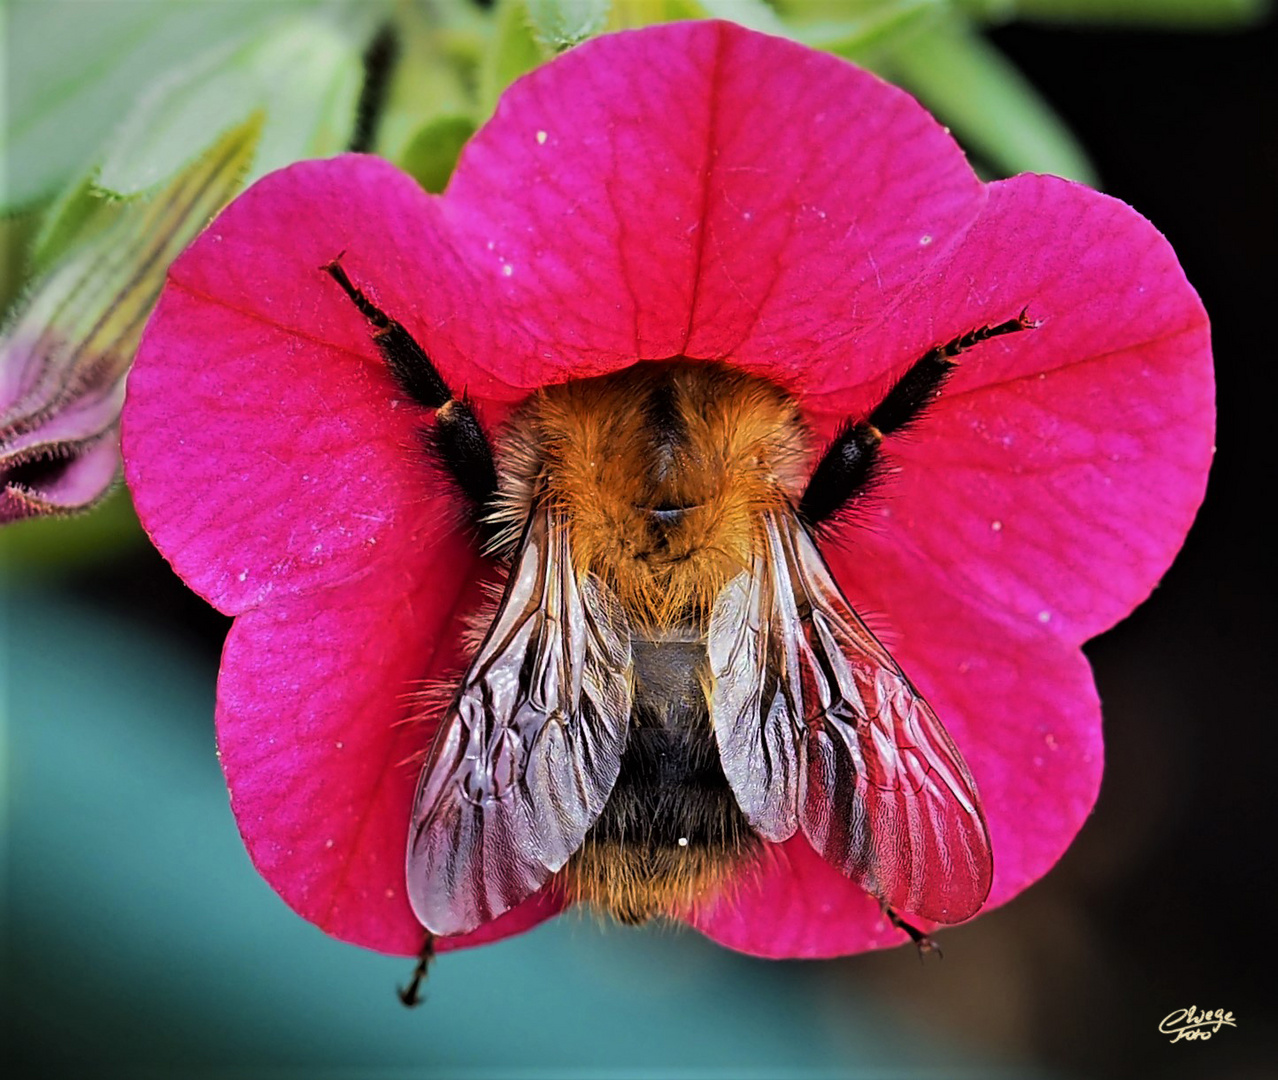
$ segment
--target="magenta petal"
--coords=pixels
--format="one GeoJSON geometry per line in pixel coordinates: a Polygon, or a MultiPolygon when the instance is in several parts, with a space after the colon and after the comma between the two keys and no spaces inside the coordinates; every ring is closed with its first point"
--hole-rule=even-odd
{"type": "MultiPolygon", "coordinates": [[[[1045,873],[1067,849],[1096,801],[1103,760],[1099,704],[1088,664],[1080,652],[1045,633],[1023,635],[946,599],[921,592],[913,597],[916,614],[908,628],[895,624],[883,635],[892,652],[935,709],[962,752],[976,780],[987,819],[994,856],[994,880],[986,909],[1007,901],[1045,873]]],[[[693,924],[720,943],[753,954],[772,957],[825,957],[902,943],[906,938],[885,922],[876,901],[824,863],[801,837],[771,851],[761,876],[742,883],[735,899],[700,914],[693,924]]],[[[874,594],[852,591],[851,597],[860,610],[874,612],[874,594]]]]}
{"type": "Polygon", "coordinates": [[[699,22],[608,36],[584,44],[518,83],[465,152],[445,199],[453,223],[532,342],[524,353],[464,356],[472,382],[502,379],[524,387],[616,369],[638,358],[726,357],[793,382],[818,379],[826,366],[865,374],[876,358],[853,348],[857,331],[884,318],[901,290],[933,266],[980,210],[982,187],[947,133],[907,95],[841,60],[728,24],[699,22]]]}
{"type": "Polygon", "coordinates": [[[423,544],[449,516],[437,479],[421,468],[417,440],[423,412],[402,397],[372,342],[367,322],[320,267],[352,246],[343,263],[377,298],[412,322],[412,297],[427,289],[439,317],[451,292],[422,278],[429,266],[446,278],[447,259],[430,227],[433,205],[409,178],[376,159],[352,157],[292,167],[265,179],[229,207],[175,265],[130,376],[124,419],[126,471],[141,521],[184,580],[221,609],[234,614],[267,600],[368,574],[378,546],[407,531],[418,533],[423,544]]]}
{"type": "MultiPolygon", "coordinates": [[[[1013,317],[1026,307],[1039,328],[987,343],[965,356],[945,392],[910,435],[888,443],[894,469],[873,509],[873,526],[848,535],[859,557],[894,581],[924,578],[964,602],[979,604],[993,617],[1039,623],[1076,645],[1116,622],[1144,599],[1175,556],[1202,500],[1213,449],[1214,386],[1207,317],[1164,238],[1128,206],[1079,186],[1049,177],[1025,176],[991,186],[988,208],[951,257],[902,302],[890,326],[880,327],[866,339],[867,351],[892,357],[897,371],[930,346],[973,327],[1013,317]]],[[[890,590],[884,593],[884,610],[896,613],[907,601],[890,590]]]]}
{"type": "MultiPolygon", "coordinates": [[[[280,600],[238,617],[225,647],[218,696],[218,741],[234,811],[250,855],[259,871],[298,913],[339,938],[388,953],[413,954],[422,949],[423,933],[406,900],[404,862],[413,791],[433,731],[412,691],[460,666],[457,618],[476,598],[477,561],[460,538],[445,538],[430,547],[429,562],[405,547],[387,552],[377,573],[305,596],[280,600]]],[[[449,941],[449,946],[478,943],[523,930],[558,910],[552,898],[540,896],[478,934],[449,941]]]]}

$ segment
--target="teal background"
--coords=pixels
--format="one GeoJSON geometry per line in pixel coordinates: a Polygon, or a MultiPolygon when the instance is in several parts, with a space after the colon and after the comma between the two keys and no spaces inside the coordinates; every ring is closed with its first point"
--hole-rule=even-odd
{"type": "MultiPolygon", "coordinates": [[[[850,965],[760,961],[723,950],[690,931],[611,927],[571,914],[499,945],[444,955],[433,968],[422,1007],[406,1011],[394,996],[412,964],[335,942],[292,914],[250,867],[230,813],[211,737],[216,665],[199,649],[52,590],[15,589],[8,594],[5,655],[9,664],[8,791],[10,1054],[29,1075],[153,1071],[175,1076],[272,1071],[301,1076],[393,1074],[459,1077],[828,1077],[904,1075],[943,1069],[945,1075],[989,1076],[1000,1061],[990,1050],[962,1049],[928,1031],[925,1017],[895,1014],[856,982],[850,965]]],[[[895,950],[892,961],[914,978],[928,975],[910,950],[895,950]]],[[[1030,1076],[1023,1063],[1008,1075],[1030,1076]]]]}

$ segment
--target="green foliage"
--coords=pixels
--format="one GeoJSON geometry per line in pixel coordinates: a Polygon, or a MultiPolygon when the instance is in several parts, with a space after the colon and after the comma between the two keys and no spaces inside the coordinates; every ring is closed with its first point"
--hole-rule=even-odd
{"type": "MultiPolygon", "coordinates": [[[[216,44],[252,36],[281,14],[278,3],[91,3],[43,0],[7,6],[6,80],[9,96],[6,118],[6,182],[0,209],[11,210],[52,195],[87,168],[106,135],[142,93],[167,71],[216,44]]],[[[292,9],[311,6],[304,0],[292,9]]]]}
{"type": "Polygon", "coordinates": [[[959,5],[979,18],[1003,21],[1015,18],[1053,23],[1187,29],[1229,28],[1248,25],[1261,19],[1272,7],[1266,0],[965,0],[959,5]]]}
{"type": "Polygon", "coordinates": [[[950,125],[965,149],[992,164],[998,173],[1007,175],[1023,171],[1051,173],[1095,185],[1098,179],[1085,153],[1070,132],[1017,69],[969,25],[955,17],[929,26],[912,35],[907,46],[883,57],[879,71],[929,103],[940,119],[950,125]]]}
{"type": "Polygon", "coordinates": [[[53,203],[44,215],[31,246],[29,254],[32,278],[39,278],[52,268],[60,255],[74,245],[90,241],[115,219],[118,209],[117,201],[94,184],[94,172],[89,172],[67,188],[53,203]]]}
{"type": "Polygon", "coordinates": [[[945,7],[933,0],[889,0],[864,9],[855,9],[855,13],[838,20],[820,20],[799,25],[791,35],[804,43],[867,66],[874,66],[876,59],[895,50],[908,48],[913,35],[942,21],[947,13],[945,7]]]}
{"type": "Polygon", "coordinates": [[[430,193],[440,193],[444,190],[453,171],[462,148],[474,133],[476,124],[469,117],[452,115],[439,117],[423,125],[399,159],[398,164],[415,178],[430,193]]]}
{"type": "Polygon", "coordinates": [[[98,187],[122,196],[132,196],[164,180],[202,152],[216,134],[259,109],[266,117],[253,173],[257,176],[304,157],[323,156],[343,150],[351,134],[362,73],[360,40],[325,19],[300,17],[279,20],[247,42],[214,47],[152,85],[136,104],[108,146],[95,180],[98,187]]]}
{"type": "Polygon", "coordinates": [[[775,9],[763,0],[697,0],[697,5],[705,16],[730,20],[752,29],[777,35],[785,35],[787,31],[785,26],[775,9]]]}
{"type": "Polygon", "coordinates": [[[499,0],[496,8],[492,36],[482,61],[479,74],[479,108],[484,117],[491,114],[501,93],[517,78],[539,66],[553,54],[552,50],[540,44],[532,26],[525,0],[499,0]]]}
{"type": "MultiPolygon", "coordinates": [[[[707,10],[696,0],[613,0],[606,29],[612,31],[634,28],[666,22],[707,17],[707,10]]],[[[745,0],[752,11],[758,7],[754,0],[745,0]]]]}
{"type": "Polygon", "coordinates": [[[529,24],[536,39],[544,48],[559,52],[601,32],[606,26],[611,5],[610,0],[526,0],[529,24]]]}
{"type": "MultiPolygon", "coordinates": [[[[13,338],[37,339],[42,328],[51,329],[77,364],[101,373],[107,365],[106,349],[117,355],[109,366],[124,374],[151,305],[170,262],[238,189],[253,158],[262,129],[263,113],[259,110],[221,134],[152,196],[117,203],[91,183],[80,184],[63,204],[62,217],[55,217],[42,246],[38,238],[36,251],[54,267],[37,284],[19,318],[7,329],[0,354],[7,363],[9,354],[3,349],[13,338]],[[74,225],[93,220],[93,229],[74,229],[74,225]]],[[[56,368],[59,358],[49,355],[44,362],[56,368]]],[[[68,386],[78,381],[68,372],[68,386]]]]}

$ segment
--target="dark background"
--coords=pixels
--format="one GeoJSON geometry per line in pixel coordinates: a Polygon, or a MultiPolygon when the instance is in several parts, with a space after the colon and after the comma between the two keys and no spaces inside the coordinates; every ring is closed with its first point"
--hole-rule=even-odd
{"type": "Polygon", "coordinates": [[[947,963],[943,979],[901,986],[881,956],[860,963],[888,981],[901,1001],[998,1038],[1024,1039],[1041,1060],[1073,1066],[1085,1075],[1134,1073],[1138,1068],[1162,1076],[1262,1076],[1278,1071],[1270,907],[1274,894],[1278,740],[1275,736],[1274,446],[1275,336],[1267,318],[1275,309],[1278,184],[1278,39],[1272,24],[1254,32],[1214,36],[1072,31],[1014,26],[991,36],[1046,96],[1091,153],[1106,191],[1134,205],[1168,236],[1211,315],[1218,387],[1218,451],[1204,506],[1183,552],[1153,597],[1127,620],[1088,646],[1105,711],[1107,765],[1097,811],[1056,871],[1007,908],[969,929],[1007,953],[1006,982],[973,986],[947,963]],[[1205,1043],[1168,1044],[1155,1030],[1162,1016],[1188,1005],[1233,1010],[1238,1024],[1205,1043]]]}
{"type": "MultiPolygon", "coordinates": [[[[1088,646],[1105,709],[1107,766],[1098,809],[1058,868],[1013,903],[945,936],[946,959],[921,965],[902,949],[824,964],[770,965],[741,960],[750,972],[767,969],[777,994],[796,976],[836,1014],[866,1000],[975,1060],[1037,1063],[1066,1075],[1257,1077],[1274,1073],[1275,1027],[1269,903],[1276,870],[1273,797],[1278,781],[1272,685],[1275,657],[1272,518],[1275,366],[1275,207],[1278,202],[1274,28],[1218,36],[1076,31],[1013,25],[991,35],[1074,129],[1100,171],[1104,189],[1134,205],[1168,236],[1212,317],[1219,395],[1218,453],[1205,505],[1180,557],[1152,598],[1124,623],[1088,646]],[[1172,1044],[1156,1030],[1163,1016],[1189,1005],[1232,1010],[1238,1024],[1206,1042],[1172,1044]]],[[[186,591],[153,552],[138,552],[63,581],[60,602],[88,603],[199,652],[211,672],[227,623],[186,591]]],[[[80,973],[73,955],[51,969],[18,946],[15,968],[25,1027],[14,1045],[20,1062],[37,1074],[93,1059],[100,1047],[57,1044],[55,989],[65,985],[72,1000],[80,973]]],[[[210,716],[197,711],[175,719],[211,748],[210,716]]],[[[276,1047],[258,1063],[297,1064],[276,1047]]],[[[97,992],[109,995],[110,972],[97,972],[97,992]]],[[[779,1008],[760,1022],[797,1023],[779,1008]]],[[[662,994],[660,971],[648,991],[662,994]]]]}

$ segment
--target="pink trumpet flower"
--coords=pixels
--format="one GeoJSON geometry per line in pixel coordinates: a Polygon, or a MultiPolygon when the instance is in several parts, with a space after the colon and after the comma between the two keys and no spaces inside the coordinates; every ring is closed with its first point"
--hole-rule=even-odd
{"type": "MultiPolygon", "coordinates": [[[[1081,644],[1124,617],[1149,594],[1180,548],[1203,495],[1213,447],[1213,382],[1207,316],[1165,239],[1129,206],[1071,182],[1035,174],[982,184],[946,131],[908,95],[839,59],[723,22],[694,22],[596,38],[514,84],[464,153],[446,193],[433,197],[384,161],[356,155],[296,165],[264,178],[230,205],[173,266],[129,382],[122,437],[128,483],[147,532],[191,588],[236,619],[221,662],[216,727],[233,809],[255,866],[296,912],[339,938],[388,953],[417,954],[424,936],[407,898],[403,850],[419,767],[434,735],[415,698],[424,681],[457,681],[466,661],[461,627],[497,572],[458,523],[455,493],[417,449],[427,413],[403,397],[362,316],[321,269],[340,255],[348,275],[420,342],[450,386],[466,392],[500,452],[502,419],[535,389],[673,356],[718,361],[776,382],[796,397],[819,451],[846,418],[864,417],[891,383],[933,345],[1028,310],[1037,327],[972,349],[911,434],[885,446],[890,464],[869,514],[822,540],[823,553],[848,601],[871,620],[959,746],[981,792],[995,864],[987,907],[1005,903],[1053,867],[1095,804],[1102,769],[1101,708],[1081,644]]],[[[768,957],[831,957],[901,942],[876,900],[831,867],[799,836],[776,846],[730,894],[686,914],[697,930],[732,948],[768,957]]],[[[440,947],[476,945],[524,930],[561,910],[565,895],[555,882],[510,912],[440,947]]]]}

